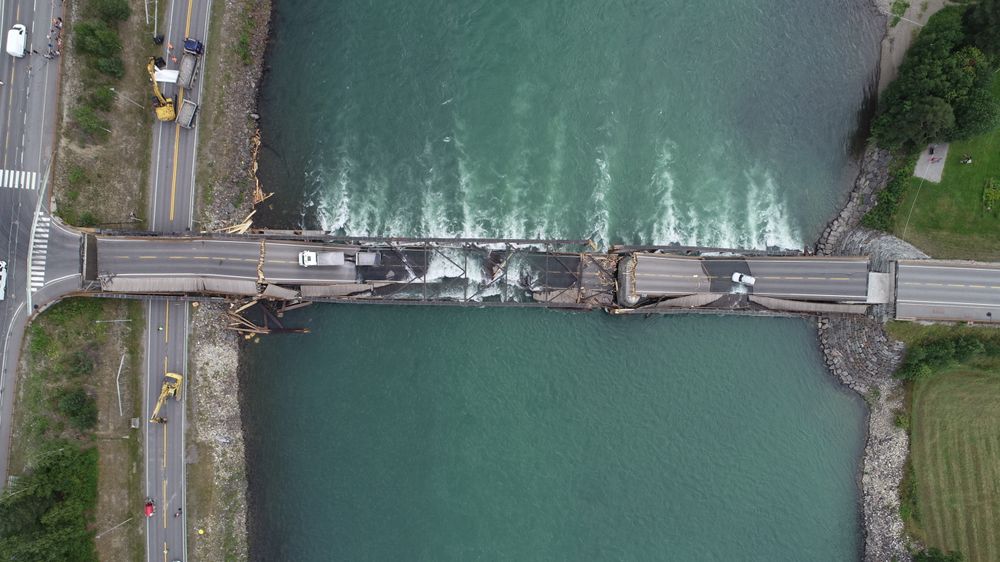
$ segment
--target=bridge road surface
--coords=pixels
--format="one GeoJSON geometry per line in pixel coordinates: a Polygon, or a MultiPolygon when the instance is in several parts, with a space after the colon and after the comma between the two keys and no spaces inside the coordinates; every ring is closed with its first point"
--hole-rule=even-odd
{"type": "MultiPolygon", "coordinates": [[[[147,304],[147,333],[146,406],[144,424],[148,425],[149,409],[158,397],[165,368],[172,368],[184,376],[181,402],[166,406],[180,411],[168,412],[169,422],[146,435],[145,463],[147,470],[147,494],[158,502],[161,517],[147,522],[146,560],[187,560],[186,514],[176,518],[163,507],[184,508],[186,482],[184,439],[186,392],[189,382],[186,358],[189,333],[187,304],[167,305],[159,301],[147,304]],[[167,326],[168,307],[173,316],[167,326]],[[184,307],[186,312],[181,313],[173,307],[184,307]]],[[[191,228],[193,221],[198,120],[193,129],[183,129],[175,123],[154,122],[148,218],[149,230],[165,232],[182,232],[191,228]]],[[[184,37],[193,37],[203,41],[208,52],[207,35],[211,0],[172,0],[159,3],[164,12],[160,31],[166,37],[158,52],[167,62],[167,68],[175,69],[179,66],[170,59],[172,54],[180,62],[184,37]],[[173,45],[173,53],[167,51],[168,43],[173,45]]],[[[203,64],[199,65],[193,89],[180,92],[175,85],[161,85],[165,96],[174,97],[178,110],[185,96],[197,102],[201,99],[203,64]]]]}
{"type": "MultiPolygon", "coordinates": [[[[147,238],[117,238],[99,237],[98,242],[98,272],[111,273],[116,277],[173,278],[202,276],[257,282],[261,243],[253,240],[187,240],[147,238]]],[[[317,249],[316,244],[270,241],[266,243],[263,268],[265,282],[287,284],[353,283],[356,279],[356,271],[353,263],[333,267],[321,266],[306,268],[298,265],[298,253],[305,249],[317,249]]],[[[356,250],[344,249],[348,253],[356,250]]]]}
{"type": "Polygon", "coordinates": [[[735,272],[748,273],[756,278],[756,285],[747,291],[756,295],[799,300],[835,302],[864,302],[867,298],[868,258],[778,257],[729,257],[725,258],[672,256],[661,254],[637,254],[638,263],[635,270],[636,285],[635,292],[647,296],[677,296],[708,292],[729,293],[735,288],[730,276],[735,272]]]}
{"type": "Polygon", "coordinates": [[[915,260],[897,262],[896,297],[896,318],[902,320],[924,320],[978,322],[1000,322],[1000,264],[946,262],[933,260],[915,260]]]}
{"type": "MultiPolygon", "coordinates": [[[[0,259],[9,264],[5,299],[0,304],[0,354],[0,487],[6,486],[15,377],[24,331],[30,312],[29,291],[50,282],[46,272],[31,273],[29,244],[37,216],[45,216],[47,201],[44,196],[52,159],[58,83],[58,60],[48,60],[39,55],[28,55],[18,60],[3,51],[0,55],[0,79],[6,84],[0,87],[0,259]]],[[[62,0],[0,0],[0,27],[5,48],[7,31],[16,23],[24,24],[28,31],[27,48],[46,53],[50,21],[61,14],[62,0]]]]}

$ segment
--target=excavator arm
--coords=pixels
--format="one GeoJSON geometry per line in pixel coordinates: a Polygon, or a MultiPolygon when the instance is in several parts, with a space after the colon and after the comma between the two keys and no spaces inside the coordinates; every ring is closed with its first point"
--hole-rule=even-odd
{"type": "Polygon", "coordinates": [[[180,400],[179,394],[183,379],[181,375],[173,373],[166,373],[163,382],[160,395],[149,420],[152,423],[166,423],[166,419],[158,415],[167,398],[173,397],[176,400],[180,400]]]}
{"type": "Polygon", "coordinates": [[[156,101],[156,106],[155,111],[157,119],[164,122],[170,122],[175,120],[176,116],[173,99],[164,97],[161,92],[155,79],[156,61],[156,57],[150,57],[147,64],[147,70],[153,87],[153,91],[156,101]]]}

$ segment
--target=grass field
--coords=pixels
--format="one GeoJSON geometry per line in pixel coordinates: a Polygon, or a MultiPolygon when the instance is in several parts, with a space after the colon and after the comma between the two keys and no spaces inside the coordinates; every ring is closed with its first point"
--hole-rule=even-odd
{"type": "Polygon", "coordinates": [[[916,484],[919,536],[928,546],[961,551],[969,561],[1000,561],[1000,364],[957,368],[917,382],[912,393],[912,444],[911,457],[916,484]]]}
{"type": "MultiPolygon", "coordinates": [[[[941,184],[936,184],[913,178],[896,214],[894,234],[915,245],[935,258],[961,258],[985,260],[1000,260],[1000,213],[996,208],[991,215],[984,210],[982,200],[984,182],[991,176],[1000,179],[1000,129],[975,138],[951,143],[941,184]],[[959,162],[966,153],[973,158],[973,164],[965,165],[959,162]]],[[[1000,80],[994,80],[993,92],[1000,97],[1000,80]]]]}

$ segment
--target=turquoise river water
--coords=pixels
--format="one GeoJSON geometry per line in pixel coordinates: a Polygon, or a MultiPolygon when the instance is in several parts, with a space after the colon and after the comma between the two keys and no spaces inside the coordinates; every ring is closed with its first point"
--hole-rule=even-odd
{"type": "MultiPolygon", "coordinates": [[[[365,306],[315,306],[296,313],[289,322],[311,327],[311,335],[267,338],[244,352],[244,405],[251,493],[252,553],[254,560],[856,560],[861,545],[857,477],[864,432],[863,404],[832,381],[821,363],[812,326],[803,320],[703,317],[618,317],[533,310],[365,306]]],[[[860,123],[874,76],[881,25],[865,0],[798,2],[789,0],[469,1],[279,0],[260,103],[264,141],[260,176],[275,195],[257,221],[272,227],[320,227],[352,234],[593,238],[598,244],[639,243],[798,248],[814,239],[849,189],[860,123]]]]}

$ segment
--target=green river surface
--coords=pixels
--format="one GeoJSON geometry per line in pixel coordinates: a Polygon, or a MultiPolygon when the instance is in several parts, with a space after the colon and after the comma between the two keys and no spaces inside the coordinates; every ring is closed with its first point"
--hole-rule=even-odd
{"type": "MultiPolygon", "coordinates": [[[[251,505],[251,547],[253,560],[854,560],[862,548],[857,478],[864,435],[864,404],[825,373],[811,321],[705,316],[628,317],[522,309],[319,305],[290,314],[288,324],[311,327],[310,335],[270,337],[246,347],[242,377],[251,505]]],[[[476,1],[277,0],[260,107],[264,143],[260,178],[276,195],[256,217],[259,224],[277,228],[319,227],[355,235],[474,236],[593,238],[600,246],[623,243],[799,248],[813,240],[845,197],[857,166],[853,159],[875,72],[882,26],[865,0],[800,2],[788,0],[476,1]]]]}

